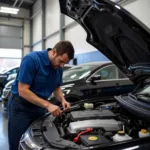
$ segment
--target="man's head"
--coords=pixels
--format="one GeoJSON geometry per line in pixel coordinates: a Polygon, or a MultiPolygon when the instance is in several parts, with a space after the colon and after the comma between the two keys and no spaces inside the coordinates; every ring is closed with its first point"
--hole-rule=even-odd
{"type": "Polygon", "coordinates": [[[50,53],[49,57],[52,64],[54,68],[59,68],[59,67],[63,68],[65,64],[69,63],[70,60],[74,58],[74,49],[72,44],[70,43],[72,42],[66,41],[61,41],[57,43],[50,52],[49,55],[50,53]]]}

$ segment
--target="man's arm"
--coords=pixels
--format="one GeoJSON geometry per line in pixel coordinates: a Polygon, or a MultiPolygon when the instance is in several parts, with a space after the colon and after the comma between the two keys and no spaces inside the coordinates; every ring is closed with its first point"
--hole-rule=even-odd
{"type": "Polygon", "coordinates": [[[61,111],[59,107],[50,103],[47,101],[39,97],[35,94],[29,89],[30,87],[31,86],[20,82],[19,81],[18,92],[19,90],[19,95],[33,104],[37,105],[41,107],[45,108],[55,116],[56,116],[60,115],[61,111]]]}
{"type": "Polygon", "coordinates": [[[60,86],[58,87],[54,90],[54,94],[55,98],[61,102],[62,103],[64,101],[66,101],[64,97],[61,89],[60,86]]]}
{"type": "Polygon", "coordinates": [[[56,98],[58,100],[62,103],[63,109],[66,110],[70,108],[70,104],[68,103],[64,97],[61,89],[60,86],[58,87],[54,90],[54,95],[56,98]]]}

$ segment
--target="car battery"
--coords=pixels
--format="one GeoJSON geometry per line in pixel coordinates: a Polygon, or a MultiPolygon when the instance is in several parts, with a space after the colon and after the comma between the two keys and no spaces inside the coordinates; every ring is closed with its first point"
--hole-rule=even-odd
{"type": "Polygon", "coordinates": [[[97,145],[106,144],[110,143],[108,139],[101,135],[82,135],[80,138],[81,142],[87,146],[92,146],[97,145]]]}

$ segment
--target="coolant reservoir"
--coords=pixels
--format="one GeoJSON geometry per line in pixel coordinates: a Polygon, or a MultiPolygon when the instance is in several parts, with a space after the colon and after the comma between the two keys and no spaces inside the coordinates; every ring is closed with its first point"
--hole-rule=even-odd
{"type": "Polygon", "coordinates": [[[113,136],[113,141],[115,142],[119,142],[123,141],[130,140],[133,138],[128,135],[124,133],[126,132],[122,131],[118,131],[118,133],[113,136]]]}
{"type": "Polygon", "coordinates": [[[145,137],[149,137],[150,135],[150,133],[145,129],[141,129],[141,131],[139,131],[139,138],[145,137]]]}

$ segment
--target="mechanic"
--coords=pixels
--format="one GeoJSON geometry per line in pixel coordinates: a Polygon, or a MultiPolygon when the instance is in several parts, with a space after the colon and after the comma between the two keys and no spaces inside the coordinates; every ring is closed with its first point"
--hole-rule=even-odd
{"type": "Polygon", "coordinates": [[[46,113],[46,111],[50,112],[54,116],[61,115],[62,111],[58,106],[51,103],[47,101],[48,97],[54,92],[54,95],[61,103],[64,111],[70,108],[70,104],[66,101],[64,97],[60,87],[62,83],[62,77],[64,64],[67,64],[74,56],[74,49],[72,45],[69,41],[60,41],[55,45],[53,49],[51,49],[40,51],[32,52],[26,55],[23,59],[20,66],[16,79],[13,84],[11,90],[12,95],[9,100],[8,109],[8,132],[9,146],[9,150],[18,150],[19,142],[23,133],[24,133],[34,120],[35,120],[46,113]]]}

